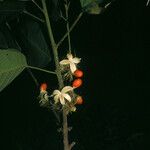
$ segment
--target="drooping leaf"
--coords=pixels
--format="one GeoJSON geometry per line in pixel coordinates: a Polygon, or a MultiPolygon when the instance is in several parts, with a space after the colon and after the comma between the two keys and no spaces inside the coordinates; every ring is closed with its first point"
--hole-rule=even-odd
{"type": "Polygon", "coordinates": [[[1,48],[0,53],[0,92],[8,85],[23,71],[27,65],[25,56],[20,52],[14,49],[11,49],[3,50],[1,48]]]}
{"type": "Polygon", "coordinates": [[[24,1],[20,1],[6,0],[2,0],[4,1],[0,1],[0,15],[1,15],[0,19],[0,23],[3,22],[7,21],[6,20],[7,17],[7,20],[14,20],[12,19],[17,18],[20,13],[22,13],[22,12],[24,9],[26,5],[26,2],[24,1]]]}
{"type": "Polygon", "coordinates": [[[5,23],[2,23],[0,29],[0,49],[4,49],[13,48],[19,50],[21,50],[17,42],[14,38],[12,34],[10,28],[9,30],[9,25],[5,23]]]}
{"type": "Polygon", "coordinates": [[[5,1],[0,1],[0,13],[6,15],[12,14],[10,15],[18,13],[23,11],[25,7],[25,1],[19,1],[7,0],[3,0],[5,1]]]}
{"type": "Polygon", "coordinates": [[[19,24],[16,24],[14,28],[12,28],[14,33],[16,36],[18,42],[22,49],[24,54],[25,54],[28,64],[33,66],[40,67],[44,67],[49,63],[51,59],[49,46],[48,46],[45,35],[44,34],[41,25],[40,27],[40,23],[37,22],[28,18],[24,18],[19,24]]]}

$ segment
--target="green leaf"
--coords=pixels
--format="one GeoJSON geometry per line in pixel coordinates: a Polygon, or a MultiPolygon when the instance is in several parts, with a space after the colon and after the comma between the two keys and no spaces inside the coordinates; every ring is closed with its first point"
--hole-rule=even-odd
{"type": "Polygon", "coordinates": [[[44,67],[50,62],[51,58],[50,52],[50,48],[46,40],[46,37],[42,29],[42,25],[39,23],[33,20],[26,18],[22,18],[24,19],[19,22],[21,23],[16,24],[14,28],[12,28],[13,31],[19,44],[22,49],[24,54],[25,54],[27,61],[29,65],[38,67],[42,68],[44,67]]]}
{"type": "Polygon", "coordinates": [[[95,14],[96,15],[101,13],[103,9],[103,8],[99,6],[96,2],[92,2],[94,3],[90,4],[90,6],[86,8],[86,12],[90,14],[95,14]]]}
{"type": "Polygon", "coordinates": [[[83,8],[87,7],[93,3],[98,3],[96,4],[103,2],[103,0],[80,0],[81,6],[83,8]]]}
{"type": "Polygon", "coordinates": [[[14,49],[11,49],[3,50],[1,48],[0,53],[0,92],[8,85],[23,71],[27,65],[25,56],[20,52],[14,49]]]}
{"type": "Polygon", "coordinates": [[[90,14],[96,14],[96,15],[101,13],[105,8],[105,7],[108,3],[110,0],[80,0],[81,6],[84,12],[86,12],[90,14]]]}
{"type": "Polygon", "coordinates": [[[14,49],[21,50],[17,42],[14,38],[12,34],[8,24],[4,23],[3,22],[0,26],[1,26],[0,29],[0,48],[3,49],[13,48],[14,49]]]}

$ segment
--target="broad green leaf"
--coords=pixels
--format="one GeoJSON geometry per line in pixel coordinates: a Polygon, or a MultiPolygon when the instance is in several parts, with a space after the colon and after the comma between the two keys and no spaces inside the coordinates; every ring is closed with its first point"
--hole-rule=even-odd
{"type": "Polygon", "coordinates": [[[21,20],[19,24],[16,24],[14,28],[11,29],[14,31],[14,35],[15,35],[17,40],[19,44],[22,49],[22,50],[26,57],[27,61],[29,65],[39,67],[41,68],[46,66],[50,61],[51,60],[50,49],[46,40],[46,36],[45,36],[43,31],[42,28],[41,24],[33,20],[26,18],[25,20],[25,18],[21,20]]]}
{"type": "Polygon", "coordinates": [[[0,53],[0,92],[8,85],[23,71],[27,65],[25,56],[20,52],[14,49],[11,49],[3,50],[1,48],[0,53]]]}
{"type": "Polygon", "coordinates": [[[19,50],[21,50],[16,40],[13,36],[8,24],[4,23],[3,22],[0,26],[0,48],[3,49],[7,49],[11,48],[19,50]]]}

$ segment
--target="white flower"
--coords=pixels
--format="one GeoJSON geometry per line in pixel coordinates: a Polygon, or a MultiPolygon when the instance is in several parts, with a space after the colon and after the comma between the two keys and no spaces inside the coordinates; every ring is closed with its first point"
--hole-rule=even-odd
{"type": "Polygon", "coordinates": [[[70,65],[70,69],[73,74],[76,70],[77,69],[76,64],[80,63],[81,59],[82,58],[75,57],[73,58],[72,54],[67,54],[67,58],[69,59],[65,59],[61,61],[60,62],[61,65],[68,65],[69,64],[70,65]]]}
{"type": "Polygon", "coordinates": [[[71,99],[71,98],[69,94],[66,93],[73,90],[73,87],[69,86],[65,86],[61,91],[57,90],[54,90],[53,94],[51,95],[55,97],[54,98],[55,103],[58,103],[60,101],[61,104],[64,105],[65,105],[65,100],[69,101],[70,103],[71,99]]]}

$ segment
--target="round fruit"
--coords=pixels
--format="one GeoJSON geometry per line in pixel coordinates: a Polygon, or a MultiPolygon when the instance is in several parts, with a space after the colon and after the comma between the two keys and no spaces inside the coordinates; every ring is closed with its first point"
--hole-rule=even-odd
{"type": "Polygon", "coordinates": [[[40,87],[40,90],[42,90],[46,91],[47,87],[47,84],[46,83],[42,83],[40,87]]]}
{"type": "Polygon", "coordinates": [[[75,77],[79,77],[79,78],[83,76],[83,71],[78,69],[78,70],[75,71],[74,74],[75,77]]]}
{"type": "Polygon", "coordinates": [[[83,100],[81,96],[77,96],[76,100],[76,104],[80,105],[83,104],[83,100]]]}
{"type": "Polygon", "coordinates": [[[72,84],[73,87],[77,88],[81,86],[82,84],[82,80],[79,78],[78,78],[74,80],[72,84]]]}

